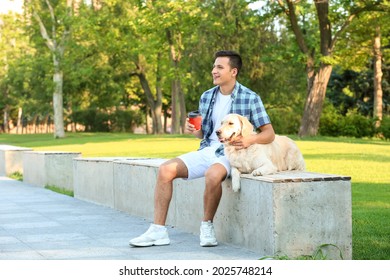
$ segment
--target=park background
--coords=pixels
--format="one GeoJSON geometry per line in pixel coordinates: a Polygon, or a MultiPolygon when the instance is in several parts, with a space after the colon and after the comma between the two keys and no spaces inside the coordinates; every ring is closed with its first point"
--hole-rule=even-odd
{"type": "Polygon", "coordinates": [[[296,140],[304,155],[309,171],[348,175],[352,176],[353,206],[353,259],[390,259],[390,164],[390,119],[389,115],[390,69],[388,62],[390,51],[390,5],[388,1],[280,1],[210,0],[201,1],[185,0],[170,1],[134,0],[21,0],[22,10],[0,14],[0,131],[0,142],[43,150],[61,150],[82,152],[83,156],[148,156],[168,158],[197,148],[198,141],[183,134],[184,121],[188,111],[197,109],[200,94],[212,86],[211,71],[215,50],[234,49],[242,55],[245,64],[238,81],[260,94],[277,134],[287,134],[296,140]]]}

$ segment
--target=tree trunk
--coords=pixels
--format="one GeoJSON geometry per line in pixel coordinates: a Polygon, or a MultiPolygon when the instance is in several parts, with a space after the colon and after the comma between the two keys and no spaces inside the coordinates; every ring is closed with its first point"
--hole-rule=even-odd
{"type": "Polygon", "coordinates": [[[318,72],[314,75],[312,84],[307,97],[305,104],[303,116],[301,121],[301,125],[299,131],[299,136],[314,136],[318,133],[320,117],[321,116],[322,108],[325,97],[327,85],[332,71],[332,65],[322,64],[318,72]]]}
{"type": "Polygon", "coordinates": [[[171,98],[172,114],[171,133],[172,134],[176,134],[180,133],[180,112],[179,99],[178,94],[179,96],[178,89],[177,81],[175,78],[171,83],[171,98]]]}
{"type": "Polygon", "coordinates": [[[17,121],[16,134],[20,133],[19,132],[19,129],[21,129],[21,133],[23,133],[22,122],[23,110],[20,106],[18,109],[18,117],[17,121]]]}
{"type": "MultiPolygon", "coordinates": [[[[65,138],[63,114],[63,74],[61,68],[61,62],[64,52],[66,43],[70,36],[70,27],[64,24],[62,37],[60,42],[57,41],[57,30],[58,21],[56,18],[55,11],[49,0],[45,0],[47,5],[52,25],[51,34],[50,36],[41,18],[33,7],[33,14],[39,25],[41,35],[46,42],[47,46],[51,52],[53,59],[53,66],[54,70],[53,79],[55,89],[53,95],[54,128],[54,138],[65,138]]],[[[70,19],[72,15],[73,0],[66,0],[67,15],[70,19]]]]}
{"type": "Polygon", "coordinates": [[[9,120],[8,109],[8,105],[6,105],[5,109],[4,107],[3,116],[3,125],[4,133],[8,133],[9,131],[9,120]]]}
{"type": "Polygon", "coordinates": [[[162,81],[160,65],[161,58],[161,52],[159,52],[158,55],[157,59],[156,80],[156,97],[155,106],[154,110],[157,118],[156,123],[156,127],[155,129],[157,134],[161,134],[164,133],[162,122],[162,87],[161,83],[162,85],[161,79],[162,81]]]}
{"type": "MultiPolygon", "coordinates": [[[[319,123],[326,92],[327,85],[332,71],[332,65],[324,63],[321,63],[317,71],[314,63],[315,57],[314,49],[310,49],[306,43],[304,34],[299,26],[295,8],[297,2],[292,0],[286,0],[287,5],[286,7],[283,0],[277,0],[280,6],[290,20],[291,28],[295,36],[298,46],[302,53],[306,55],[307,98],[306,99],[304,110],[299,131],[299,136],[313,136],[317,134],[319,127],[319,123]]],[[[320,36],[320,48],[322,57],[327,58],[332,56],[332,51],[336,38],[332,41],[331,23],[329,19],[329,1],[314,0],[314,3],[316,8],[319,26],[320,36]]]]}
{"type": "MultiPolygon", "coordinates": [[[[151,91],[150,87],[145,75],[141,70],[137,75],[139,77],[141,85],[145,93],[149,109],[150,107],[152,118],[152,122],[153,134],[158,134],[162,133],[161,112],[162,103],[161,96],[160,97],[157,93],[157,101],[154,101],[152,92],[151,91]]],[[[147,111],[146,114],[148,114],[147,111]]]]}
{"type": "MultiPolygon", "coordinates": [[[[171,133],[176,134],[181,133],[184,129],[185,121],[186,117],[185,106],[184,95],[181,89],[180,72],[179,65],[181,58],[181,53],[179,48],[175,46],[172,31],[167,29],[166,32],[168,42],[170,46],[170,56],[174,70],[174,77],[171,83],[172,87],[171,92],[172,118],[171,133]]],[[[177,40],[179,41],[178,46],[180,43],[181,37],[179,33],[177,40]]]]}
{"type": "Polygon", "coordinates": [[[380,27],[377,25],[376,29],[373,48],[374,54],[374,100],[373,117],[376,119],[375,126],[379,127],[381,123],[383,111],[383,102],[382,79],[383,74],[382,71],[382,63],[381,42],[380,27]]]}
{"type": "Polygon", "coordinates": [[[55,87],[53,95],[53,101],[54,121],[54,137],[57,138],[61,138],[65,137],[64,127],[63,110],[63,75],[61,71],[59,71],[53,74],[53,80],[55,87]]]}

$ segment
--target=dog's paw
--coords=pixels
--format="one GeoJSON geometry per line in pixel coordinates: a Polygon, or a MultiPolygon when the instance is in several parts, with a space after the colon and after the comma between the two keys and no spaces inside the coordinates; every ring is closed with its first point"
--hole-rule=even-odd
{"type": "Polygon", "coordinates": [[[232,183],[232,189],[234,192],[238,192],[240,189],[240,178],[233,178],[232,183]]]}
{"type": "Polygon", "coordinates": [[[233,184],[232,187],[233,192],[238,192],[240,189],[240,185],[238,184],[239,185],[233,184]]]}
{"type": "Polygon", "coordinates": [[[258,169],[257,169],[255,170],[251,173],[253,176],[263,176],[262,172],[258,169]]]}

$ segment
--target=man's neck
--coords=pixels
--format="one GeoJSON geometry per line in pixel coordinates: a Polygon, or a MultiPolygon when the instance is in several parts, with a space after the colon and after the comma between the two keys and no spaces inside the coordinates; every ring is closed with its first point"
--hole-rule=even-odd
{"type": "Polygon", "coordinates": [[[233,91],[235,87],[236,82],[235,81],[232,83],[220,86],[220,92],[224,95],[228,95],[232,94],[233,91]]]}

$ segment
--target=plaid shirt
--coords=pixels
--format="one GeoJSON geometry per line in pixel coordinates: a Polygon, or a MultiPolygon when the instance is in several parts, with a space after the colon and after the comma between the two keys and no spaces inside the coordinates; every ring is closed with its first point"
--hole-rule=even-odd
{"type": "MultiPolygon", "coordinates": [[[[247,117],[250,122],[257,128],[270,123],[270,119],[266,111],[259,95],[237,82],[231,96],[232,100],[232,104],[230,109],[230,113],[235,113],[247,117]]],[[[202,131],[204,136],[200,144],[200,150],[206,147],[210,146],[211,141],[209,138],[213,131],[212,113],[216,97],[219,90],[219,86],[217,86],[208,90],[202,94],[199,103],[199,111],[202,116],[202,131]]],[[[219,156],[224,155],[224,149],[222,144],[216,151],[216,155],[219,156]]]]}

